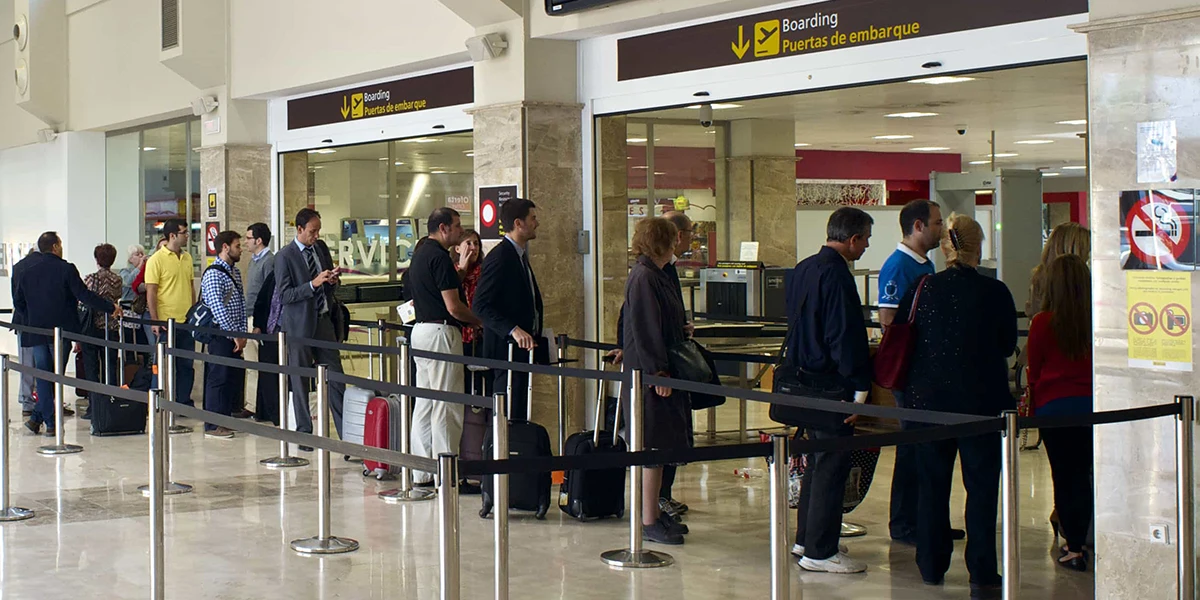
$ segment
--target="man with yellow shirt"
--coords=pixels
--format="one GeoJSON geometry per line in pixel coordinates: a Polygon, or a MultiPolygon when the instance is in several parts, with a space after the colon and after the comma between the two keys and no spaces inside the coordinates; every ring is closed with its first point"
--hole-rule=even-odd
{"type": "MultiPolygon", "coordinates": [[[[145,279],[147,291],[147,303],[151,319],[165,321],[173,318],[179,323],[184,323],[188,312],[195,300],[193,259],[185,250],[189,233],[187,222],[181,219],[169,219],[164,223],[162,232],[167,244],[152,255],[146,266],[145,279]]],[[[178,397],[174,401],[190,406],[195,406],[191,396],[195,375],[193,361],[174,357],[175,387],[178,397]]],[[[175,348],[194,352],[195,343],[191,333],[182,329],[176,329],[175,348]]],[[[166,341],[166,327],[155,326],[151,329],[160,341],[166,341]]]]}

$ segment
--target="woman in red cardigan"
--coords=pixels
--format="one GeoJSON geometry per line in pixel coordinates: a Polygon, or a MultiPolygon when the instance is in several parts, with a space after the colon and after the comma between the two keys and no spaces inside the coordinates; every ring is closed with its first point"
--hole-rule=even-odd
{"type": "MultiPolygon", "coordinates": [[[[1086,414],[1093,411],[1092,351],[1090,273],[1085,260],[1076,255],[1062,255],[1052,262],[1046,275],[1045,311],[1037,313],[1031,323],[1027,347],[1030,387],[1035,416],[1052,416],[1086,414]]],[[[1063,427],[1040,430],[1051,468],[1054,487],[1054,502],[1059,521],[1054,524],[1056,535],[1061,532],[1066,541],[1058,564],[1077,571],[1085,571],[1087,567],[1084,545],[1093,515],[1093,435],[1091,427],[1063,427]]]]}

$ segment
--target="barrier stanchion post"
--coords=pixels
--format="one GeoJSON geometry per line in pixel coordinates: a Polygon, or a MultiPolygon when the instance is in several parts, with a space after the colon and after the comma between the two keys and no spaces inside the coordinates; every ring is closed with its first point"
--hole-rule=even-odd
{"type": "MultiPolygon", "coordinates": [[[[558,452],[560,456],[564,454],[565,450],[565,439],[567,404],[565,385],[565,377],[560,373],[557,378],[558,408],[558,452]]],[[[567,335],[561,334],[557,337],[557,356],[559,368],[565,368],[567,355],[566,348],[567,335]]]]}
{"type": "MultiPolygon", "coordinates": [[[[330,534],[331,492],[330,465],[330,452],[326,449],[317,449],[318,487],[318,535],[314,537],[294,540],[290,545],[294,551],[304,554],[341,554],[359,549],[359,543],[354,539],[335,537],[330,534]]],[[[317,436],[327,439],[330,435],[330,420],[327,372],[327,365],[318,365],[316,385],[317,391],[317,436]]]]}
{"type": "MultiPolygon", "coordinates": [[[[260,464],[272,469],[300,467],[310,464],[307,459],[290,455],[289,444],[285,441],[280,441],[279,452],[278,456],[261,460],[260,464]]],[[[278,399],[279,411],[279,428],[286,431],[289,427],[289,415],[291,411],[289,404],[289,383],[287,374],[282,371],[278,374],[278,381],[279,395],[278,399]]],[[[281,331],[278,334],[278,365],[282,368],[287,367],[287,350],[285,333],[281,331]]]]}
{"type": "MultiPolygon", "coordinates": [[[[604,552],[601,556],[602,561],[611,566],[626,568],[652,568],[670,566],[674,561],[673,557],[665,553],[643,549],[642,497],[643,481],[643,466],[630,466],[630,548],[604,552]]],[[[630,450],[635,453],[644,450],[643,411],[643,395],[641,371],[634,368],[630,373],[630,415],[628,421],[628,429],[630,433],[630,450]]]]}
{"type": "Polygon", "coordinates": [[[1002,599],[1007,600],[1016,600],[1020,586],[1019,517],[1019,477],[1018,466],[1019,444],[1018,415],[1017,411],[1005,411],[1003,415],[1005,422],[1005,430],[1002,438],[1001,473],[1002,503],[1002,599]]]}
{"type": "Polygon", "coordinates": [[[165,472],[164,449],[167,435],[165,413],[159,407],[160,390],[155,389],[148,392],[149,417],[148,422],[149,464],[150,531],[151,535],[150,554],[151,599],[156,600],[164,600],[165,593],[164,493],[165,472]]]}
{"type": "Polygon", "coordinates": [[[385,332],[386,321],[383,319],[378,319],[377,323],[378,337],[378,344],[381,350],[378,354],[378,365],[379,381],[384,381],[386,378],[386,355],[382,350],[387,344],[385,332]]]}
{"type": "Polygon", "coordinates": [[[1180,600],[1194,600],[1196,592],[1195,571],[1195,523],[1194,504],[1195,500],[1193,462],[1194,440],[1195,401],[1193,396],[1175,396],[1180,409],[1176,422],[1177,493],[1178,563],[1178,587],[1180,600]]]}
{"type": "MultiPolygon", "coordinates": [[[[123,348],[118,350],[118,361],[120,385],[124,386],[127,382],[125,380],[126,352],[123,348]]],[[[125,344],[125,330],[123,312],[118,317],[118,341],[125,344]]]]}
{"type": "Polygon", "coordinates": [[[439,504],[440,599],[445,600],[458,600],[460,596],[459,506],[457,454],[440,454],[438,458],[438,471],[437,476],[439,504]]]}
{"type": "MultiPolygon", "coordinates": [[[[398,503],[430,500],[435,497],[436,493],[433,489],[414,488],[412,481],[412,470],[406,466],[401,466],[400,478],[400,488],[387,490],[379,493],[378,497],[388,503],[398,503]]],[[[399,451],[405,454],[411,454],[411,420],[410,397],[403,393],[400,397],[400,443],[401,447],[399,451]]],[[[410,347],[407,340],[397,340],[400,345],[400,350],[398,364],[398,379],[401,386],[410,386],[410,372],[409,368],[410,356],[410,347]]]]}
{"type": "Polygon", "coordinates": [[[787,522],[788,458],[788,438],[783,435],[772,435],[772,460],[770,464],[771,556],[772,577],[771,584],[771,600],[789,600],[790,594],[789,551],[788,547],[787,522]]]}
{"type": "MultiPolygon", "coordinates": [[[[63,404],[65,400],[64,385],[60,381],[54,383],[54,410],[55,444],[36,448],[39,454],[49,456],[57,456],[82,452],[82,446],[71,444],[66,444],[64,440],[65,430],[63,404]]],[[[64,362],[63,358],[65,350],[62,327],[55,327],[53,331],[52,357],[53,363],[53,372],[60,377],[64,374],[64,362]]],[[[83,374],[78,374],[81,378],[83,374]]]]}
{"type": "MultiPolygon", "coordinates": [[[[513,396],[513,372],[510,368],[507,372],[505,397],[507,401],[511,403],[513,396]]],[[[508,344],[508,363],[514,363],[514,344],[511,340],[508,344]]],[[[527,420],[531,415],[526,415],[527,420]]]]}
{"type": "MultiPolygon", "coordinates": [[[[367,353],[368,373],[368,379],[375,380],[375,370],[374,353],[369,352],[367,353]]],[[[374,329],[367,327],[367,346],[375,346],[374,340],[375,338],[374,333],[374,329]]],[[[382,338],[380,341],[380,345],[382,345],[382,338]]],[[[380,328],[380,332],[382,335],[382,331],[380,328]]]]}
{"type": "MultiPolygon", "coordinates": [[[[494,539],[495,545],[494,554],[495,600],[509,600],[509,490],[508,485],[509,475],[496,473],[493,477],[494,521],[494,539]]],[[[505,397],[501,394],[495,394],[493,405],[493,460],[501,460],[509,458],[508,430],[508,420],[505,397]]]]}
{"type": "MultiPolygon", "coordinates": [[[[175,401],[179,398],[176,375],[177,358],[172,355],[167,362],[168,371],[166,390],[167,396],[171,401],[175,401]]],[[[176,415],[172,412],[168,412],[168,434],[186,434],[194,432],[192,427],[176,424],[176,415]]],[[[168,347],[172,350],[177,350],[177,339],[176,322],[173,318],[168,320],[167,330],[168,334],[168,347]]],[[[170,444],[168,441],[165,451],[168,474],[170,467],[170,444]]],[[[192,390],[186,390],[189,394],[192,390]]]]}
{"type": "MultiPolygon", "coordinates": [[[[162,493],[169,495],[175,495],[193,492],[193,486],[186,484],[171,481],[172,468],[171,463],[171,442],[169,438],[170,430],[167,426],[164,430],[169,435],[164,437],[162,453],[163,471],[163,478],[162,493]]],[[[163,385],[162,365],[170,363],[166,344],[160,343],[156,347],[156,362],[160,367],[160,379],[159,386],[163,385]]],[[[150,484],[139,486],[138,490],[142,492],[144,496],[151,497],[154,492],[153,487],[153,481],[150,484]]],[[[174,397],[167,394],[166,399],[174,402],[174,397]]],[[[163,410],[165,420],[169,411],[163,410]]],[[[174,374],[168,373],[167,378],[174,374]]],[[[164,395],[160,394],[160,398],[164,395]]]]}
{"type": "Polygon", "coordinates": [[[8,414],[9,404],[9,356],[5,354],[0,354],[0,522],[5,522],[25,520],[35,516],[35,511],[25,508],[11,506],[10,501],[9,442],[8,414]]]}

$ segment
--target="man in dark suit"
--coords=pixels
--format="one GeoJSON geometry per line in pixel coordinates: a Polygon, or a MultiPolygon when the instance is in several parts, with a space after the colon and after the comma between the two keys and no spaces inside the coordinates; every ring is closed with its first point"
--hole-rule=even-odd
{"type": "MultiPolygon", "coordinates": [[[[299,337],[341,343],[340,333],[345,326],[333,293],[340,282],[339,272],[334,266],[328,247],[320,241],[321,219],[317,211],[304,207],[296,216],[297,235],[295,241],[281,248],[275,258],[276,283],[282,304],[279,328],[287,334],[288,365],[310,367],[321,364],[338,373],[343,372],[339,351],[307,346],[299,343],[299,337]]],[[[308,406],[308,386],[304,378],[293,376],[290,382],[295,427],[298,431],[312,433],[312,421],[308,406]]],[[[329,382],[329,402],[335,426],[340,438],[342,430],[342,413],[345,384],[329,382]]]]}
{"type": "MultiPolygon", "coordinates": [[[[538,226],[537,209],[533,202],[519,197],[503,203],[500,210],[501,225],[506,233],[505,238],[483,260],[480,277],[473,302],[473,311],[484,322],[483,356],[495,359],[508,360],[508,339],[514,340],[517,346],[512,359],[517,362],[528,362],[528,352],[533,351],[543,330],[543,303],[541,293],[529,262],[527,243],[535,238],[538,226]]],[[[526,391],[528,373],[513,371],[511,407],[510,419],[519,420],[528,419],[526,391]]],[[[494,390],[506,390],[508,371],[496,371],[494,390]]]]}
{"type": "MultiPolygon", "coordinates": [[[[29,327],[48,329],[60,327],[69,332],[78,333],[82,329],[76,304],[81,303],[94,310],[113,314],[115,319],[120,313],[118,307],[87,289],[74,265],[62,259],[62,241],[55,232],[45,232],[38,239],[38,253],[30,255],[13,267],[12,294],[15,313],[22,315],[22,322],[29,327]]],[[[43,423],[47,424],[47,435],[53,435],[56,431],[54,403],[63,400],[55,397],[53,382],[37,379],[36,384],[38,400],[32,415],[25,423],[25,427],[35,434],[39,433],[43,423]]],[[[27,348],[37,370],[54,371],[53,339],[44,335],[24,334],[19,337],[21,346],[27,348]]],[[[60,364],[65,362],[66,356],[59,356],[60,364]]]]}

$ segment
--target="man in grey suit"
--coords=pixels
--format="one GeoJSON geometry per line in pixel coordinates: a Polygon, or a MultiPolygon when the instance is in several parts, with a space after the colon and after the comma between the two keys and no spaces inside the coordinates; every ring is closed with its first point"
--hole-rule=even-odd
{"type": "MultiPolygon", "coordinates": [[[[269,246],[272,239],[272,232],[266,223],[259,222],[248,226],[244,240],[244,250],[250,257],[246,278],[245,292],[247,315],[252,317],[259,296],[268,277],[274,270],[274,255],[269,246]]],[[[239,418],[253,417],[257,421],[277,421],[278,383],[275,376],[260,376],[257,372],[247,370],[247,383],[252,380],[256,383],[253,387],[247,384],[242,409],[233,415],[239,418]],[[247,406],[253,399],[255,412],[248,411],[247,406]]],[[[277,344],[273,342],[248,343],[244,352],[245,360],[274,364],[278,363],[277,344]]],[[[256,334],[263,331],[255,329],[256,334]]]]}
{"type": "MultiPolygon", "coordinates": [[[[341,281],[327,246],[320,241],[321,217],[315,210],[304,208],[299,211],[295,220],[297,231],[295,242],[282,247],[275,257],[275,274],[278,293],[282,302],[280,327],[287,335],[288,365],[308,367],[324,363],[331,371],[343,373],[339,351],[303,345],[298,340],[304,338],[333,342],[342,342],[339,333],[345,326],[333,293],[341,281]]],[[[308,405],[307,392],[310,388],[304,378],[293,376],[290,381],[293,410],[297,430],[309,433],[313,431],[308,405]]],[[[335,426],[341,438],[344,384],[329,382],[329,402],[335,426]]],[[[301,450],[312,450],[302,445],[301,450]]]]}

